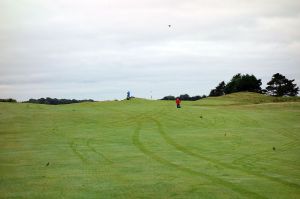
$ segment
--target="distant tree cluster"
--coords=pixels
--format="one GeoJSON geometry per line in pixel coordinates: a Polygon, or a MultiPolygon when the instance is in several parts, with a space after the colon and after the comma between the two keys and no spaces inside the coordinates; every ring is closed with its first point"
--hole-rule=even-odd
{"type": "Polygon", "coordinates": [[[284,76],[278,73],[277,73],[273,75],[271,81],[270,80],[267,84],[268,86],[266,87],[267,93],[268,94],[274,96],[295,96],[297,95],[299,91],[299,87],[295,84],[292,83],[296,80],[289,80],[284,76]]]}
{"type": "Polygon", "coordinates": [[[18,102],[14,99],[10,98],[6,99],[0,99],[0,102],[14,102],[12,103],[18,102]]]}
{"type": "Polygon", "coordinates": [[[236,92],[247,91],[252,92],[256,92],[260,93],[261,91],[261,83],[262,85],[261,79],[257,79],[254,75],[245,74],[247,75],[236,74],[238,75],[233,76],[233,77],[230,82],[226,85],[224,90],[225,94],[228,94],[236,92]]]}
{"type": "Polygon", "coordinates": [[[225,94],[225,87],[226,85],[224,81],[220,82],[218,86],[214,89],[212,89],[209,95],[210,96],[221,96],[225,94]]]}
{"type": "Polygon", "coordinates": [[[162,100],[175,100],[177,98],[174,96],[168,95],[170,96],[166,96],[161,99],[162,100]]]}
{"type": "Polygon", "coordinates": [[[80,102],[93,102],[95,101],[91,99],[85,100],[68,99],[62,99],[52,98],[46,97],[48,98],[33,99],[29,99],[29,101],[25,101],[25,103],[29,103],[44,104],[54,105],[63,104],[82,103],[80,102]]]}
{"type": "Polygon", "coordinates": [[[215,89],[212,89],[209,95],[210,96],[220,96],[231,93],[245,91],[261,93],[265,93],[274,96],[296,96],[298,93],[299,89],[296,84],[293,84],[294,80],[289,80],[284,76],[278,73],[274,74],[270,82],[267,83],[267,85],[266,89],[262,89],[261,86],[262,84],[261,79],[257,79],[254,75],[251,75],[247,74],[243,75],[239,74],[234,75],[230,81],[226,84],[223,80],[215,89]]]}
{"type": "Polygon", "coordinates": [[[177,97],[173,96],[171,96],[171,95],[163,97],[161,100],[176,100],[174,99],[178,98],[183,101],[194,101],[199,100],[207,97],[205,95],[199,96],[201,95],[193,96],[192,97],[187,94],[183,94],[177,97]]]}

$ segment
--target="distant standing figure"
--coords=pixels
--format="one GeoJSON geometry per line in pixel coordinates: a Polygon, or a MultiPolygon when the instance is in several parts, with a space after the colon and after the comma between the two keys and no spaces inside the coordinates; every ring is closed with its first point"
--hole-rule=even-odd
{"type": "Polygon", "coordinates": [[[176,102],[177,108],[181,108],[180,104],[181,102],[182,101],[178,98],[176,98],[176,102]]]}
{"type": "Polygon", "coordinates": [[[128,91],[127,94],[127,100],[131,99],[130,98],[130,91],[128,91]]]}

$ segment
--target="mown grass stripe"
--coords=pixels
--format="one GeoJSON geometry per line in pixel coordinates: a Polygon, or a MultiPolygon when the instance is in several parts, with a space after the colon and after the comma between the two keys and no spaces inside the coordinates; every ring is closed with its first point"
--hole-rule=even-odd
{"type": "Polygon", "coordinates": [[[214,177],[205,173],[193,170],[171,162],[157,155],[146,148],[140,140],[139,137],[140,137],[141,123],[138,123],[138,125],[133,134],[132,139],[133,144],[144,154],[154,160],[160,163],[165,165],[176,169],[190,174],[204,177],[208,179],[217,184],[219,184],[229,189],[252,198],[259,199],[266,199],[266,197],[251,191],[244,189],[241,187],[227,181],[225,181],[219,178],[214,177]]]}
{"type": "Polygon", "coordinates": [[[264,178],[270,180],[274,182],[280,183],[291,187],[298,188],[296,189],[300,188],[300,185],[291,182],[285,181],[281,179],[274,177],[269,176],[261,174],[237,167],[233,166],[229,164],[223,163],[221,162],[207,157],[191,151],[185,147],[175,142],[172,138],[167,135],[163,129],[162,124],[157,120],[152,118],[153,121],[157,124],[160,135],[163,137],[166,142],[174,147],[178,150],[183,152],[184,153],[194,157],[208,161],[217,165],[219,165],[225,168],[233,169],[234,170],[238,170],[257,177],[264,178]]]}

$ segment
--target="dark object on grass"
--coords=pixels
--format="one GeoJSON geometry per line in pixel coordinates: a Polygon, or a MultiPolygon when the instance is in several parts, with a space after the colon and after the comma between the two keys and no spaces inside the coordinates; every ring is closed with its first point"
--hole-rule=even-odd
{"type": "Polygon", "coordinates": [[[201,114],[200,118],[202,119],[203,117],[201,114]]]}
{"type": "Polygon", "coordinates": [[[49,166],[50,163],[49,162],[45,165],[48,166],[49,166]]]}
{"type": "Polygon", "coordinates": [[[226,133],[223,135],[226,136],[226,133]]]}
{"type": "Polygon", "coordinates": [[[274,146],[273,148],[274,152],[276,149],[274,146]]]}

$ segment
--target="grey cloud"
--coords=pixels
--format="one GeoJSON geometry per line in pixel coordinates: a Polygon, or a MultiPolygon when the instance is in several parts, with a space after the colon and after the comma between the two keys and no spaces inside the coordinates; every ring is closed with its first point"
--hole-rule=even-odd
{"type": "Polygon", "coordinates": [[[135,0],[123,1],[114,0],[110,1],[45,1],[29,0],[25,2],[2,0],[0,4],[0,96],[11,96],[22,99],[32,96],[74,96],[82,98],[89,96],[96,99],[105,99],[120,98],[127,89],[131,89],[137,96],[148,97],[151,89],[157,98],[170,94],[179,94],[186,91],[192,94],[207,94],[219,81],[228,80],[237,72],[252,73],[263,79],[264,84],[273,73],[280,72],[299,81],[300,77],[299,67],[300,59],[300,2],[292,0],[284,1],[258,0],[252,1],[240,0],[218,1],[213,0],[163,1],[154,0],[148,1],[139,1],[135,0]],[[168,24],[173,25],[169,29],[168,24]]]}

